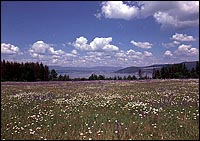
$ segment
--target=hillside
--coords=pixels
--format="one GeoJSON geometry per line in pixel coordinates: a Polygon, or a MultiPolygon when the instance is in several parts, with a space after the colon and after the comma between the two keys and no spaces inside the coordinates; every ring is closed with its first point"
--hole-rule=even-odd
{"type": "MultiPolygon", "coordinates": [[[[140,67],[133,66],[125,68],[115,71],[115,73],[135,73],[139,71],[139,69],[140,69],[145,72],[150,73],[152,73],[154,67],[155,68],[159,70],[163,67],[170,66],[174,64],[155,64],[155,65],[140,67]]],[[[190,70],[194,67],[196,66],[196,61],[191,61],[193,62],[182,62],[183,65],[184,63],[189,70],[190,70]]],[[[175,63],[178,64],[182,64],[180,63],[175,63]]]]}

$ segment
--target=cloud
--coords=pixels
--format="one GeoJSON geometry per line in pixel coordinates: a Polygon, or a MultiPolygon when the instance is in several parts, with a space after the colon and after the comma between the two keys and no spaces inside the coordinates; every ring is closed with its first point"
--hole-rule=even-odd
{"type": "Polygon", "coordinates": [[[77,57],[72,60],[71,59],[70,65],[75,66],[97,66],[98,63],[98,65],[121,66],[125,66],[123,65],[130,66],[134,64],[137,65],[144,65],[145,63],[149,64],[151,62],[153,55],[151,52],[144,51],[144,52],[135,51],[131,49],[130,50],[124,51],[125,50],[121,50],[114,52],[108,52],[90,51],[86,52],[86,54],[77,57]]]}
{"type": "Polygon", "coordinates": [[[145,51],[144,52],[144,56],[147,57],[153,56],[151,52],[145,51]]]}
{"type": "Polygon", "coordinates": [[[98,13],[94,15],[98,18],[100,18],[102,16],[106,17],[104,18],[117,19],[122,19],[129,20],[137,15],[138,11],[138,8],[134,6],[130,6],[126,4],[125,4],[121,1],[109,1],[105,2],[102,2],[102,4],[101,13],[98,13]]]}
{"type": "Polygon", "coordinates": [[[138,47],[147,49],[152,48],[153,44],[152,44],[148,42],[139,42],[131,41],[130,43],[134,44],[133,45],[138,47]]]}
{"type": "Polygon", "coordinates": [[[199,2],[197,1],[148,1],[130,2],[126,3],[121,1],[111,1],[107,2],[102,2],[101,5],[101,12],[94,15],[98,18],[103,17],[111,19],[121,19],[130,20],[136,18],[146,18],[150,16],[154,17],[156,21],[156,22],[160,23],[162,28],[168,27],[183,28],[187,27],[198,26],[199,24],[199,2]]]}
{"type": "Polygon", "coordinates": [[[154,2],[150,1],[141,1],[140,4],[141,5],[140,16],[141,18],[145,18],[149,16],[153,16],[158,23],[160,23],[162,28],[168,27],[183,28],[187,27],[198,26],[199,24],[199,2],[197,1],[167,1],[163,2],[155,1],[154,2]]]}
{"type": "Polygon", "coordinates": [[[167,50],[166,52],[165,50],[164,56],[168,57],[172,57],[174,55],[170,52],[172,51],[167,50]]]}
{"type": "MultiPolygon", "coordinates": [[[[125,50],[120,50],[116,52],[87,52],[88,55],[84,56],[80,56],[81,60],[85,60],[84,64],[85,63],[86,64],[95,66],[98,62],[98,65],[122,66],[127,65],[125,66],[130,66],[134,64],[136,65],[140,65],[141,67],[141,62],[146,63],[152,60],[153,54],[150,52],[146,52],[148,51],[141,52],[130,49],[131,50],[123,51],[125,50]],[[147,60],[148,57],[148,61],[143,61],[146,60],[147,60]]],[[[78,62],[80,62],[79,60],[78,62]]]]}
{"type": "Polygon", "coordinates": [[[177,19],[172,16],[171,17],[168,13],[159,11],[157,12],[152,16],[156,19],[157,22],[162,24],[162,27],[167,27],[169,25],[176,27],[177,27],[181,24],[177,19]]]}
{"type": "Polygon", "coordinates": [[[183,11],[187,13],[192,13],[190,14],[197,13],[199,12],[199,1],[179,1],[178,4],[179,8],[183,11]]]}
{"type": "Polygon", "coordinates": [[[194,36],[189,36],[185,34],[183,34],[175,33],[172,37],[171,39],[179,41],[194,41],[196,40],[192,37],[194,36]]]}
{"type": "Polygon", "coordinates": [[[131,49],[126,52],[125,53],[125,58],[130,59],[142,59],[143,57],[143,56],[142,52],[138,52],[131,49]]]}
{"type": "Polygon", "coordinates": [[[192,45],[188,45],[182,44],[182,46],[181,44],[175,52],[176,55],[181,56],[192,56],[190,57],[197,56],[199,54],[199,50],[195,48],[192,48],[192,45]]]}
{"type": "Polygon", "coordinates": [[[94,49],[92,50],[97,50],[112,51],[116,51],[120,49],[116,46],[112,45],[110,45],[111,40],[112,42],[112,37],[105,38],[101,38],[97,37],[90,43],[90,46],[94,49]]]}
{"type": "Polygon", "coordinates": [[[77,49],[76,51],[75,49],[71,51],[71,54],[77,55],[78,54],[77,49]]]}
{"type": "Polygon", "coordinates": [[[29,50],[28,50],[31,56],[35,58],[40,58],[40,59],[44,58],[44,55],[61,55],[65,54],[65,52],[61,50],[54,50],[54,48],[49,45],[51,44],[48,44],[43,41],[36,41],[29,50]]]}
{"type": "Polygon", "coordinates": [[[91,42],[89,44],[87,43],[88,41],[85,37],[81,36],[82,37],[76,38],[76,41],[72,43],[69,43],[77,49],[85,51],[109,51],[107,52],[112,51],[117,51],[120,49],[117,46],[113,45],[110,44],[111,40],[112,42],[112,37],[105,38],[101,38],[97,37],[91,42]]]}
{"type": "Polygon", "coordinates": [[[122,50],[121,50],[117,53],[115,55],[118,59],[123,60],[131,60],[129,61],[136,60],[141,60],[147,57],[152,57],[153,55],[151,52],[145,51],[142,53],[143,52],[138,52],[134,50],[130,49],[131,50],[127,50],[126,52],[122,50]]]}
{"type": "Polygon", "coordinates": [[[131,50],[123,51],[125,50],[121,50],[114,55],[115,56],[115,60],[117,60],[117,63],[123,65],[131,66],[134,65],[139,66],[152,64],[153,60],[154,57],[152,53],[147,51],[141,52],[130,49],[131,50]]]}
{"type": "Polygon", "coordinates": [[[55,52],[53,47],[48,47],[50,48],[47,48],[50,53],[54,55],[60,55],[65,54],[65,52],[61,50],[56,50],[55,52]]]}
{"type": "Polygon", "coordinates": [[[167,48],[174,47],[180,44],[180,42],[176,41],[174,41],[170,43],[162,43],[162,47],[163,46],[167,48]]]}
{"type": "Polygon", "coordinates": [[[34,43],[29,51],[32,53],[33,52],[39,54],[44,54],[49,47],[50,49],[50,46],[42,41],[38,41],[34,43]]]}
{"type": "Polygon", "coordinates": [[[82,36],[78,38],[75,39],[77,40],[73,43],[72,44],[76,49],[83,50],[92,50],[92,48],[87,44],[88,40],[84,37],[82,36]]]}
{"type": "Polygon", "coordinates": [[[19,47],[15,46],[11,44],[1,43],[1,53],[4,54],[10,55],[17,54],[21,54],[19,47]]]}

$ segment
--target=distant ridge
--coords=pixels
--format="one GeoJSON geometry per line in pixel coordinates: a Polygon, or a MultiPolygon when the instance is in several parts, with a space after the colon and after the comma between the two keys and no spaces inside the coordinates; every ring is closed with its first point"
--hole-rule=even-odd
{"type": "MultiPolygon", "coordinates": [[[[119,70],[115,71],[115,73],[135,73],[139,71],[139,69],[148,73],[152,73],[152,72],[154,68],[159,70],[163,67],[174,65],[174,64],[155,64],[155,65],[140,67],[133,66],[124,68],[119,70]]],[[[192,62],[188,62],[176,63],[175,64],[185,64],[188,69],[190,70],[197,65],[196,64],[197,61],[190,61],[192,62]]]]}
{"type": "MultiPolygon", "coordinates": [[[[140,69],[144,72],[151,74],[153,70],[153,68],[160,70],[163,67],[170,66],[174,64],[154,64],[154,65],[139,67],[135,66],[125,67],[127,68],[118,67],[108,66],[104,66],[86,67],[71,67],[53,66],[49,66],[49,68],[50,70],[55,69],[57,73],[73,73],[71,72],[80,73],[91,73],[106,72],[123,73],[130,73],[130,74],[134,73],[138,73],[139,69],[140,69]]],[[[197,65],[196,64],[197,61],[192,61],[188,62],[181,62],[186,65],[186,67],[190,70],[197,65]]],[[[174,63],[177,64],[182,64],[180,63],[174,63]]]]}
{"type": "Polygon", "coordinates": [[[84,72],[84,73],[87,72],[85,73],[105,72],[114,72],[120,69],[122,69],[122,67],[117,67],[107,66],[103,66],[87,67],[69,67],[53,66],[49,66],[50,71],[51,70],[54,69],[58,72],[56,73],[65,73],[78,72],[76,73],[81,72],[79,73],[84,72]]]}

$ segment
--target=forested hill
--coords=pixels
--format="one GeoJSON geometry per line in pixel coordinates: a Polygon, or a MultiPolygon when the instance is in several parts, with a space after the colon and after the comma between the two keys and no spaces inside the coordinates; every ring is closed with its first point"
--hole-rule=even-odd
{"type": "MultiPolygon", "coordinates": [[[[133,66],[121,69],[117,71],[114,72],[117,73],[135,73],[139,71],[141,68],[141,70],[146,72],[148,73],[152,73],[154,68],[159,70],[163,67],[168,67],[173,65],[175,64],[155,64],[155,65],[140,67],[133,66]]],[[[196,64],[197,61],[192,61],[190,62],[175,63],[178,64],[184,64],[182,65],[186,64],[185,65],[188,70],[192,70],[192,68],[195,68],[196,64]]]]}

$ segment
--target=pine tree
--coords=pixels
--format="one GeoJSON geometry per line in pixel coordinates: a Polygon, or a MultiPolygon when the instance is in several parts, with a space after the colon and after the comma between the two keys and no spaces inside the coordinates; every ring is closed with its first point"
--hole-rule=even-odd
{"type": "Polygon", "coordinates": [[[58,75],[55,69],[52,69],[51,72],[51,80],[56,80],[57,79],[57,75],[58,75]]]}
{"type": "Polygon", "coordinates": [[[140,68],[138,72],[139,78],[140,79],[142,79],[142,70],[140,68]]]}
{"type": "Polygon", "coordinates": [[[196,61],[196,72],[199,78],[199,61],[196,61]]]}

